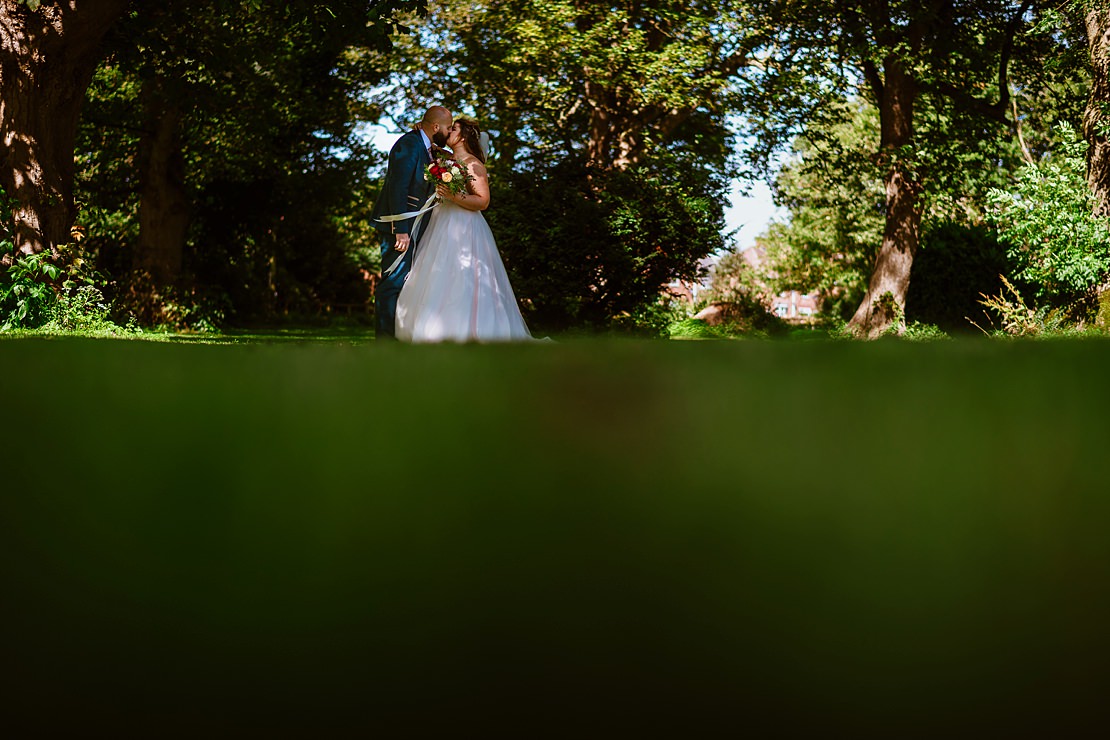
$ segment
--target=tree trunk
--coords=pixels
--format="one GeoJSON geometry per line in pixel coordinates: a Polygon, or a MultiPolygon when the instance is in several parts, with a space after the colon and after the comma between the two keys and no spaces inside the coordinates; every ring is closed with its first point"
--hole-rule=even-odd
{"type": "Polygon", "coordinates": [[[914,176],[913,166],[905,162],[902,148],[912,145],[914,106],[918,92],[916,82],[900,60],[888,60],[884,66],[885,77],[880,104],[881,128],[880,153],[889,163],[886,179],[886,217],[883,241],[877,257],[864,299],[849,323],[849,328],[858,336],[872,338],[879,336],[903,317],[912,264],[920,239],[921,210],[919,204],[920,187],[914,176]]]}
{"type": "Polygon", "coordinates": [[[33,11],[17,0],[0,0],[0,179],[0,187],[15,201],[15,247],[24,254],[36,253],[68,242],[76,211],[72,193],[75,142],[80,108],[88,85],[100,59],[98,43],[128,5],[128,0],[71,0],[43,4],[33,11]]]}
{"type": "Polygon", "coordinates": [[[607,169],[613,166],[612,144],[613,128],[610,111],[610,91],[604,85],[588,79],[585,84],[586,101],[589,109],[587,152],[589,163],[603,169],[607,169]]]}
{"type": "Polygon", "coordinates": [[[1088,157],[1088,182],[1095,199],[1095,214],[1102,216],[1110,216],[1110,140],[1099,129],[1110,124],[1110,11],[1103,8],[1086,12],[1086,27],[1092,74],[1092,83],[1084,118],[1084,134],[1089,144],[1088,157]]]}
{"type": "Polygon", "coordinates": [[[189,202],[185,182],[185,168],[180,129],[181,109],[166,93],[160,78],[155,78],[145,83],[141,96],[145,111],[145,123],[140,146],[140,203],[139,212],[140,230],[134,268],[149,273],[155,287],[160,287],[176,282],[181,272],[183,255],[189,221],[189,202]]]}

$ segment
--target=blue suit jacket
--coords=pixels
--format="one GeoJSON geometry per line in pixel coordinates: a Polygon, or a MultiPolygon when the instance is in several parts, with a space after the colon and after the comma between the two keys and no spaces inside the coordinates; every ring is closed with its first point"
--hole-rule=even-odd
{"type": "Polygon", "coordinates": [[[433,184],[424,179],[424,168],[430,161],[420,131],[413,129],[399,138],[390,151],[387,171],[382,189],[376,201],[371,215],[375,228],[384,234],[395,233],[410,234],[415,219],[382,223],[375,219],[384,216],[419,210],[434,190],[433,184]]]}

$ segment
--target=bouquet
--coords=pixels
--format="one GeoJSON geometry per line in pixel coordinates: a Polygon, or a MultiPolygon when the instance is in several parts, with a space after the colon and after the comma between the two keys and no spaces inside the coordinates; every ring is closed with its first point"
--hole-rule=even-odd
{"type": "Polygon", "coordinates": [[[424,167],[424,180],[448,186],[452,194],[467,194],[467,183],[474,178],[469,172],[466,166],[449,157],[447,153],[438,151],[434,153],[433,162],[424,167]]]}

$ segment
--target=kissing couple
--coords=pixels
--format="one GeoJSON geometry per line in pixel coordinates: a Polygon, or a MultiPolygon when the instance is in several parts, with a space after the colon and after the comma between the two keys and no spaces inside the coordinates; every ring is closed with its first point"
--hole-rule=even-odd
{"type": "Polygon", "coordinates": [[[492,233],[482,214],[491,201],[486,166],[489,138],[472,119],[454,119],[446,107],[433,106],[416,127],[399,138],[390,151],[386,176],[371,217],[381,236],[382,277],[376,291],[377,338],[391,337],[410,342],[471,342],[526,341],[533,340],[520,311],[492,233]]]}

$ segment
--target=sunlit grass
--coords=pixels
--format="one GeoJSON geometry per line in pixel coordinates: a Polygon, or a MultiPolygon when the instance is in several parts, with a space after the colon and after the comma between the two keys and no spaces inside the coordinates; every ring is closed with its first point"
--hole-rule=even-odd
{"type": "Polygon", "coordinates": [[[322,343],[363,344],[374,341],[374,328],[369,326],[353,324],[314,327],[306,326],[254,328],[250,329],[233,328],[209,332],[182,332],[166,330],[150,329],[90,332],[76,332],[29,330],[10,330],[0,334],[0,341],[19,339],[113,339],[127,341],[213,345],[236,344],[322,343]]]}

